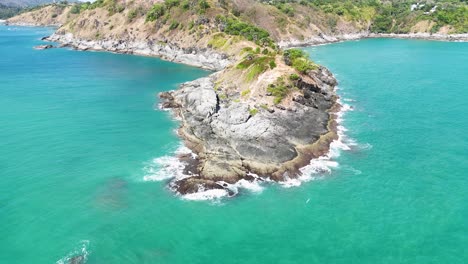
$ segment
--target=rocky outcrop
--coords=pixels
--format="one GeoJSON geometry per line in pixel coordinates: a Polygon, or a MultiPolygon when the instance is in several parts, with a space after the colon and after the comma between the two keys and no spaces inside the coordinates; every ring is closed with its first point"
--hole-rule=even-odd
{"type": "MultiPolygon", "coordinates": [[[[183,194],[196,192],[200,190],[223,188],[242,179],[251,180],[251,172],[263,178],[268,178],[278,181],[284,180],[288,177],[296,177],[299,168],[306,165],[311,159],[323,153],[325,149],[317,150],[316,144],[322,136],[332,132],[333,128],[329,126],[336,100],[334,89],[336,81],[326,68],[321,67],[317,70],[309,73],[310,80],[306,81],[302,80],[301,90],[303,95],[300,100],[292,101],[289,108],[261,109],[257,112],[250,111],[248,103],[222,100],[217,95],[214,88],[218,77],[217,73],[207,77],[183,84],[178,90],[160,94],[163,107],[172,108],[177,116],[182,120],[179,132],[188,147],[197,154],[197,172],[189,177],[174,182],[170,185],[178,192],[183,194]]],[[[329,141],[324,148],[328,150],[329,141]]]]}
{"type": "Polygon", "coordinates": [[[180,48],[178,45],[165,42],[158,41],[154,39],[140,40],[133,41],[122,39],[117,40],[113,39],[95,40],[76,39],[72,33],[61,34],[55,33],[45,40],[60,43],[62,47],[71,47],[80,50],[88,50],[107,51],[119,53],[133,54],[147,56],[156,56],[166,60],[185,64],[216,71],[223,69],[228,65],[232,63],[227,55],[215,52],[214,50],[206,48],[180,48]]]}

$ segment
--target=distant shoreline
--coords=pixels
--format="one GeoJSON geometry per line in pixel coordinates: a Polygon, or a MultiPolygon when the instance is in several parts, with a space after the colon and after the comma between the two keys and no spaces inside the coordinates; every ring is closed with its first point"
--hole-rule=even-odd
{"type": "Polygon", "coordinates": [[[328,44],[339,42],[358,40],[362,39],[379,38],[386,38],[409,39],[429,40],[434,41],[459,42],[468,42],[468,33],[446,35],[446,34],[415,33],[406,34],[384,33],[372,33],[364,32],[362,33],[335,35],[330,36],[326,35],[321,35],[304,40],[282,41],[277,42],[281,48],[285,48],[302,47],[319,45],[328,44]]]}

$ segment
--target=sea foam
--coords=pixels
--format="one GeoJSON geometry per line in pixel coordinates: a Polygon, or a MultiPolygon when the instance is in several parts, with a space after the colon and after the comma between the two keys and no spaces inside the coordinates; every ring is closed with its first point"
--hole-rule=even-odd
{"type": "Polygon", "coordinates": [[[64,257],[57,261],[56,264],[80,263],[86,263],[89,255],[91,253],[89,250],[89,245],[90,241],[88,240],[82,240],[73,250],[64,257]],[[77,262],[75,261],[80,260],[77,262]]]}
{"type": "Polygon", "coordinates": [[[337,102],[341,105],[341,109],[336,115],[336,121],[338,124],[337,129],[338,139],[331,142],[329,150],[327,154],[316,159],[312,159],[308,165],[300,169],[301,174],[297,177],[291,178],[286,176],[286,180],[280,183],[280,185],[286,188],[297,187],[301,185],[302,183],[322,178],[323,176],[331,173],[333,169],[339,168],[339,163],[335,159],[340,155],[342,151],[349,151],[352,147],[357,145],[357,142],[353,139],[347,137],[345,133],[348,130],[342,125],[344,116],[346,112],[353,111],[353,107],[343,102],[344,101],[353,101],[350,99],[344,99],[342,102],[339,98],[337,102]]]}
{"type": "Polygon", "coordinates": [[[191,150],[181,144],[172,154],[160,157],[154,159],[150,162],[143,168],[145,175],[143,178],[144,181],[161,181],[174,178],[178,180],[191,176],[184,174],[184,169],[187,163],[182,161],[179,157],[181,155],[190,155],[194,158],[196,158],[196,154],[194,154],[191,150]]]}

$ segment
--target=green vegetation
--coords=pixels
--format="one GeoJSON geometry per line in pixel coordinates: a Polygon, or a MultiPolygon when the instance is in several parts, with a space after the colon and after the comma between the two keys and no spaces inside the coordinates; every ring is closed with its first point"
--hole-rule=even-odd
{"type": "Polygon", "coordinates": [[[420,0],[418,1],[390,0],[385,1],[377,0],[303,0],[299,1],[295,0],[260,0],[266,3],[273,5],[279,10],[289,16],[294,16],[295,8],[298,4],[311,7],[316,10],[320,10],[328,15],[326,19],[327,24],[332,30],[336,27],[339,16],[349,21],[354,21],[366,26],[371,26],[367,29],[375,33],[408,33],[417,22],[427,20],[436,23],[431,32],[437,32],[441,27],[449,25],[454,29],[453,33],[464,33],[468,32],[468,5],[466,0],[420,0]]]}
{"type": "MultiPolygon", "coordinates": [[[[237,69],[241,69],[242,70],[247,69],[246,81],[251,81],[256,78],[256,77],[270,68],[273,68],[271,62],[275,63],[274,62],[275,57],[273,56],[264,56],[252,53],[249,53],[249,54],[245,56],[243,60],[236,66],[237,69]]],[[[276,67],[276,64],[273,65],[276,67]]]]}
{"type": "Polygon", "coordinates": [[[226,35],[223,33],[215,33],[212,38],[208,43],[211,47],[219,49],[223,47],[226,44],[227,40],[226,35]]]}
{"type": "Polygon", "coordinates": [[[167,9],[172,9],[170,8],[175,7],[179,6],[180,2],[180,0],[165,0],[164,3],[167,9]]]}
{"type": "Polygon", "coordinates": [[[252,116],[256,115],[257,114],[259,110],[255,108],[253,108],[249,110],[249,114],[252,116]]]}
{"type": "Polygon", "coordinates": [[[297,74],[294,73],[290,75],[289,78],[291,81],[296,81],[300,79],[300,76],[297,74]]]}
{"type": "Polygon", "coordinates": [[[456,33],[464,33],[468,32],[468,7],[466,4],[465,6],[449,7],[445,9],[439,10],[433,13],[433,19],[436,23],[435,28],[439,28],[446,25],[454,26],[456,33]]]}
{"type": "Polygon", "coordinates": [[[70,8],[70,13],[73,14],[79,14],[80,12],[80,6],[78,5],[73,5],[71,9],[70,8]]]}
{"type": "Polygon", "coordinates": [[[184,0],[182,3],[182,6],[183,10],[189,10],[190,8],[190,2],[188,0],[184,0]]]}
{"type": "Polygon", "coordinates": [[[270,93],[275,97],[273,101],[275,103],[273,104],[278,104],[287,96],[290,91],[290,85],[287,85],[283,78],[278,78],[277,82],[274,84],[270,84],[267,89],[268,92],[270,93]]]}
{"type": "Polygon", "coordinates": [[[277,68],[275,67],[277,66],[275,61],[273,60],[269,62],[269,65],[271,69],[277,68]]]}
{"type": "Polygon", "coordinates": [[[311,70],[315,70],[319,67],[308,58],[307,54],[301,50],[297,49],[290,49],[285,51],[284,52],[283,57],[286,64],[286,65],[291,66],[298,71],[305,74],[306,73],[311,70]]]}
{"type": "Polygon", "coordinates": [[[232,18],[223,16],[219,14],[216,18],[216,23],[224,25],[224,33],[231,35],[237,35],[245,37],[247,40],[252,41],[259,45],[264,46],[272,46],[273,42],[269,35],[269,33],[265,30],[257,27],[251,24],[243,22],[236,18],[232,18]]]}
{"type": "Polygon", "coordinates": [[[7,19],[16,15],[20,13],[22,9],[19,7],[13,7],[0,4],[0,19],[7,19]]]}
{"type": "Polygon", "coordinates": [[[165,14],[165,9],[164,5],[160,4],[155,4],[146,15],[146,20],[147,22],[151,22],[156,20],[161,17],[165,14]]]}
{"type": "Polygon", "coordinates": [[[199,13],[203,14],[204,12],[205,14],[206,9],[210,8],[210,7],[209,3],[205,0],[201,0],[198,2],[199,8],[199,13]]]}
{"type": "Polygon", "coordinates": [[[174,20],[173,20],[170,25],[169,30],[173,30],[179,27],[179,22],[178,22],[174,20]]]}
{"type": "Polygon", "coordinates": [[[131,22],[136,18],[138,14],[138,10],[134,9],[130,10],[127,16],[127,20],[130,22],[131,22]]]}
{"type": "Polygon", "coordinates": [[[291,17],[294,16],[295,10],[289,3],[285,3],[285,1],[273,1],[272,4],[281,11],[287,15],[291,17]]]}
{"type": "Polygon", "coordinates": [[[246,89],[248,90],[245,90],[241,92],[241,96],[244,97],[250,94],[251,90],[250,89],[246,89]]]}

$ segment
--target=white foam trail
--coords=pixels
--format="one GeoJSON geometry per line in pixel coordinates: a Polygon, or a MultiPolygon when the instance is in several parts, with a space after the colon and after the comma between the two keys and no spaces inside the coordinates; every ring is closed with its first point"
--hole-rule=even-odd
{"type": "Polygon", "coordinates": [[[79,246],[69,253],[64,257],[57,261],[56,264],[67,264],[71,263],[72,260],[76,259],[80,259],[81,261],[75,263],[86,263],[87,260],[90,253],[91,253],[88,249],[90,241],[88,240],[81,240],[79,246]]]}

